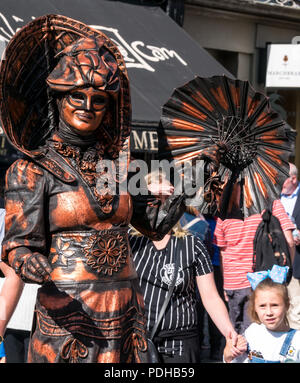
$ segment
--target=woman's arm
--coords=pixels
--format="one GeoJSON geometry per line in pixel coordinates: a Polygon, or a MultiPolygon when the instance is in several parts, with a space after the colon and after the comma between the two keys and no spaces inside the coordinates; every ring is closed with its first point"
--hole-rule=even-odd
{"type": "Polygon", "coordinates": [[[244,344],[242,345],[238,343],[238,335],[235,330],[230,320],[228,312],[226,307],[223,301],[219,295],[215,283],[214,276],[213,272],[207,274],[196,277],[198,287],[202,302],[207,312],[211,318],[214,323],[226,339],[227,343],[226,354],[228,361],[229,357],[233,359],[241,355],[245,352],[244,344]]]}
{"type": "MultiPolygon", "coordinates": [[[[5,278],[4,283],[0,292],[0,335],[3,337],[8,323],[17,305],[23,289],[24,284],[20,278],[16,274],[13,269],[4,263],[0,261],[0,271],[4,274],[5,278]]],[[[0,358],[0,363],[6,363],[6,357],[0,358]]]]}
{"type": "Polygon", "coordinates": [[[3,336],[7,325],[16,307],[24,287],[24,283],[11,267],[0,261],[0,268],[3,273],[5,277],[4,283],[1,290],[0,295],[0,335],[3,336]]]}
{"type": "Polygon", "coordinates": [[[219,295],[215,284],[213,272],[205,275],[197,276],[196,278],[199,291],[203,304],[207,312],[217,327],[224,336],[226,338],[231,338],[234,347],[236,344],[237,338],[237,334],[230,320],[228,312],[226,307],[223,301],[219,295]]]}

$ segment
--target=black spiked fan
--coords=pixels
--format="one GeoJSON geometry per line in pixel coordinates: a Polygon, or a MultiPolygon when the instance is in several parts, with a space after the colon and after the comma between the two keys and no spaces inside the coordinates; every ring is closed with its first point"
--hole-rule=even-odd
{"type": "Polygon", "coordinates": [[[295,135],[293,130],[271,109],[268,98],[261,93],[255,91],[247,81],[236,80],[223,76],[215,76],[211,78],[198,77],[175,90],[169,100],[163,107],[160,134],[160,158],[173,159],[178,166],[190,160],[194,165],[196,160],[203,159],[205,164],[205,175],[204,198],[200,208],[203,213],[219,214],[223,218],[245,218],[252,214],[260,213],[269,203],[279,197],[284,180],[288,177],[289,169],[288,160],[295,135]]]}

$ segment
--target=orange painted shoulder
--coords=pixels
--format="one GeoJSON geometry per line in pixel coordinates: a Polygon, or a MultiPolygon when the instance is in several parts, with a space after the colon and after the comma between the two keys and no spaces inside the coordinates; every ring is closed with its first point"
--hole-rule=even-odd
{"type": "Polygon", "coordinates": [[[23,169],[27,168],[28,170],[40,175],[43,175],[44,173],[43,169],[37,164],[31,160],[29,159],[18,159],[9,167],[8,172],[10,171],[15,172],[13,171],[18,171],[18,169],[23,169]]]}
{"type": "Polygon", "coordinates": [[[11,165],[7,171],[6,176],[6,187],[12,186],[13,184],[18,183],[19,185],[23,184],[27,185],[29,189],[33,189],[38,179],[42,177],[44,173],[43,169],[38,165],[29,159],[18,159],[11,165]]]}

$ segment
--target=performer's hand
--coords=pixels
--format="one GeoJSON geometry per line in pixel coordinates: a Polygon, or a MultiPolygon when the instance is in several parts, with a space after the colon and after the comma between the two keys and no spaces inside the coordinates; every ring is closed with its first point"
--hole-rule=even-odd
{"type": "Polygon", "coordinates": [[[21,275],[22,279],[28,279],[36,283],[40,283],[41,284],[50,280],[51,279],[50,275],[52,271],[52,269],[46,257],[39,253],[34,253],[28,257],[23,264],[21,271],[21,275]]]}
{"type": "Polygon", "coordinates": [[[0,365],[2,363],[6,363],[6,357],[2,357],[1,359],[0,357],[0,365]]]}

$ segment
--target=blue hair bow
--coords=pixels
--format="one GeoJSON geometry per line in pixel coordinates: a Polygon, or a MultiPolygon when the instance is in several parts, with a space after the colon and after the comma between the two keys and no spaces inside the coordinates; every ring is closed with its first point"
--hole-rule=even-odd
{"type": "Polygon", "coordinates": [[[269,278],[273,280],[273,281],[277,283],[282,284],[286,281],[287,275],[289,268],[288,266],[279,266],[275,264],[273,266],[271,270],[254,272],[252,273],[247,273],[247,277],[250,283],[253,290],[255,290],[258,284],[264,280],[264,279],[269,278]]]}

